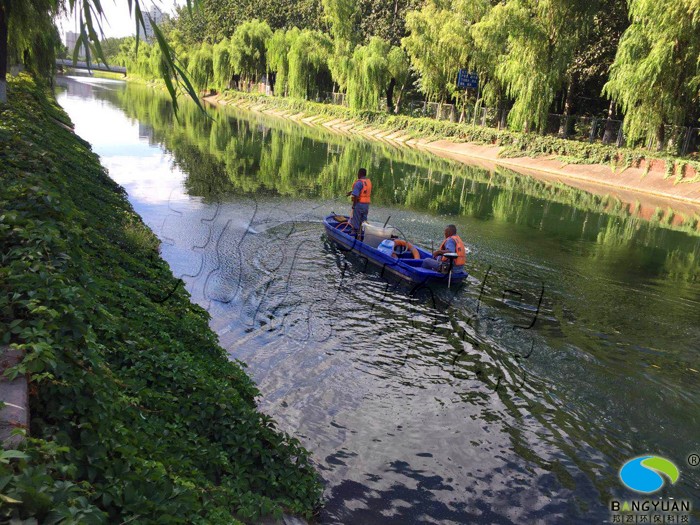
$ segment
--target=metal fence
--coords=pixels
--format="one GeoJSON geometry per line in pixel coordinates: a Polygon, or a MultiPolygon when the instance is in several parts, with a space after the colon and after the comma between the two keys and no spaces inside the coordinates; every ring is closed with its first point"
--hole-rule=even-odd
{"type": "Polygon", "coordinates": [[[685,155],[689,152],[697,151],[697,138],[693,142],[692,138],[693,134],[697,137],[697,129],[699,128],[692,128],[669,125],[665,125],[663,135],[663,142],[659,148],[659,139],[655,134],[649,136],[646,146],[649,149],[665,150],[677,154],[685,155]],[[689,151],[687,149],[694,143],[696,149],[689,151]]]}
{"type": "Polygon", "coordinates": [[[425,117],[426,102],[410,102],[403,105],[402,109],[404,114],[414,117],[425,117]]]}
{"type": "Polygon", "coordinates": [[[345,93],[333,92],[321,92],[316,100],[318,102],[327,103],[336,105],[347,106],[348,104],[347,98],[345,93]]]}
{"type": "MultiPolygon", "coordinates": [[[[613,145],[619,147],[627,145],[623,129],[623,120],[574,115],[548,114],[543,134],[573,140],[613,145]]],[[[506,128],[508,111],[491,107],[475,106],[468,106],[461,108],[451,104],[422,101],[409,101],[401,104],[400,113],[405,115],[500,129],[506,128]]],[[[667,125],[664,129],[663,142],[659,148],[657,134],[649,134],[646,141],[630,145],[668,152],[683,156],[700,153],[700,128],[667,125]]],[[[319,95],[317,101],[347,106],[347,99],[345,93],[326,92],[319,95]]],[[[379,110],[385,109],[382,104],[379,110]]]]}
{"type": "Polygon", "coordinates": [[[592,142],[600,142],[606,144],[614,144],[619,147],[624,144],[623,125],[622,121],[614,119],[602,119],[594,117],[571,115],[549,114],[545,126],[544,134],[549,135],[554,135],[560,138],[592,142]]]}
{"type": "Polygon", "coordinates": [[[468,112],[465,117],[465,113],[460,111],[454,104],[439,103],[422,101],[420,102],[414,101],[412,102],[404,103],[401,108],[400,113],[410,116],[417,117],[432,118],[438,120],[444,120],[454,122],[467,122],[473,114],[473,108],[467,108],[468,112]]]}
{"type": "Polygon", "coordinates": [[[688,132],[683,147],[681,151],[681,155],[686,155],[692,153],[696,153],[700,152],[700,128],[691,128],[688,132]]]}
{"type": "Polygon", "coordinates": [[[501,128],[505,127],[505,124],[507,115],[505,111],[500,111],[496,108],[483,107],[477,116],[478,118],[478,122],[482,127],[501,128]]]}
{"type": "Polygon", "coordinates": [[[239,81],[236,86],[235,89],[242,92],[249,93],[253,93],[271,95],[272,93],[272,89],[270,85],[265,82],[254,83],[247,81],[239,81]]]}

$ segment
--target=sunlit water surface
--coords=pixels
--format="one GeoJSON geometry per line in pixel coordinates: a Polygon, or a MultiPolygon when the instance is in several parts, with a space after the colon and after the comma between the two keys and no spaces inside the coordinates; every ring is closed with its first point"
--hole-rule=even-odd
{"type": "Polygon", "coordinates": [[[643,210],[562,186],[501,172],[491,173],[409,150],[361,140],[230,108],[212,111],[210,120],[183,100],[178,122],[163,94],[113,80],[61,78],[59,101],[76,124],[76,132],[91,143],[112,177],[127,190],[131,204],[162,241],[162,254],[196,301],[211,312],[211,325],[232,357],[245,363],[260,388],[260,408],[275,417],[282,429],[298,437],[311,452],[327,488],[320,523],[373,524],[444,523],[600,523],[610,520],[609,499],[637,497],[622,487],[617,474],[625,460],[648,452],[672,459],[682,471],[678,483],[659,494],[688,499],[700,494],[700,470],[687,466],[687,455],[700,451],[700,283],[700,239],[693,219],[655,210],[655,221],[642,220],[643,210]],[[370,218],[398,226],[407,238],[426,247],[439,242],[445,223],[454,223],[469,246],[469,281],[461,288],[416,289],[387,279],[366,261],[344,253],[326,239],[320,219],[331,211],[348,212],[345,195],[359,166],[366,166],[375,186],[370,218]]]}

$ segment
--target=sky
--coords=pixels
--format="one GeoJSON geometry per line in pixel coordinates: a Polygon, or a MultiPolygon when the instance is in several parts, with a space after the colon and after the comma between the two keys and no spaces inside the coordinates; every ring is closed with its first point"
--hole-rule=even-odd
{"type": "MultiPolygon", "coordinates": [[[[135,35],[135,22],[130,15],[127,0],[102,0],[102,7],[105,14],[105,21],[103,28],[105,37],[119,37],[135,35]]],[[[176,5],[184,5],[187,0],[141,0],[141,6],[144,11],[149,10],[154,5],[161,9],[162,12],[173,14],[176,5]]],[[[71,14],[67,17],[61,17],[56,21],[65,44],[65,33],[68,31],[76,31],[76,18],[75,14],[71,14]]]]}

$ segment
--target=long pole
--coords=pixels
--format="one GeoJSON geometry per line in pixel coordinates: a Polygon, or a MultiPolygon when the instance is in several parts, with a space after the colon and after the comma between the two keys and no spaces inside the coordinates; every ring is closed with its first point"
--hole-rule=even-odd
{"type": "Polygon", "coordinates": [[[7,82],[8,44],[8,30],[10,10],[9,0],[0,0],[0,104],[3,104],[7,102],[7,82]]]}
{"type": "Polygon", "coordinates": [[[473,125],[476,126],[477,108],[479,101],[480,87],[480,83],[477,83],[476,98],[474,109],[474,120],[473,125]]]}

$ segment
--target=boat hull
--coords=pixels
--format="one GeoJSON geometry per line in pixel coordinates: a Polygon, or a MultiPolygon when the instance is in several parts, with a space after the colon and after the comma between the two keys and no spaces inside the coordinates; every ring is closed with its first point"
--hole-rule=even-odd
{"type": "MultiPolygon", "coordinates": [[[[364,257],[377,266],[381,268],[382,274],[386,272],[415,284],[426,284],[431,283],[448,284],[448,274],[439,272],[421,267],[422,260],[431,257],[431,253],[415,245],[421,259],[414,259],[410,253],[394,258],[359,240],[349,233],[339,230],[338,226],[343,224],[335,220],[331,214],[323,220],[327,236],[337,243],[342,249],[353,252],[364,257]]],[[[468,276],[465,270],[453,271],[450,281],[457,284],[468,276]]]]}

